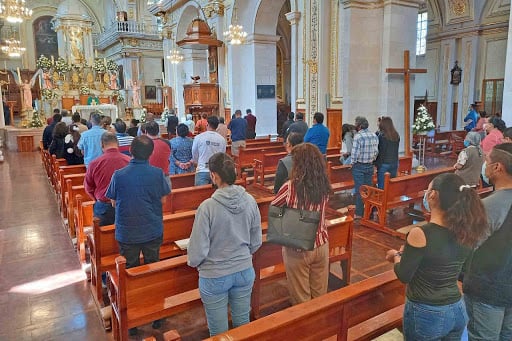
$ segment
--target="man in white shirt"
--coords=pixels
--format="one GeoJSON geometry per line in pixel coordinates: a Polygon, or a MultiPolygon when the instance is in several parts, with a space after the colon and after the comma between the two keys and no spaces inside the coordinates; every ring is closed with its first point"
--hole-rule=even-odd
{"type": "Polygon", "coordinates": [[[196,186],[208,184],[212,184],[208,165],[208,161],[211,156],[217,152],[221,152],[225,153],[226,149],[226,140],[221,135],[216,132],[219,122],[219,118],[216,116],[209,116],[207,119],[207,130],[194,138],[192,149],[192,160],[196,165],[195,184],[196,186]]]}

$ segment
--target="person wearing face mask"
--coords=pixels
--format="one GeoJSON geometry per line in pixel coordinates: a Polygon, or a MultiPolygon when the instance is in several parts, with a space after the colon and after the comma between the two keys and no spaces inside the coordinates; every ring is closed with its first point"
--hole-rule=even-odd
{"type": "Polygon", "coordinates": [[[423,200],[426,210],[431,212],[430,223],[412,228],[401,251],[389,250],[386,255],[387,260],[394,263],[394,270],[399,280],[406,284],[406,300],[403,319],[404,340],[460,340],[467,323],[467,314],[457,283],[458,277],[465,262],[471,254],[473,249],[488,231],[488,227],[485,209],[476,191],[465,183],[460,176],[450,173],[446,173],[436,176],[428,187],[423,200]]]}
{"type": "Polygon", "coordinates": [[[453,167],[456,169],[455,174],[459,175],[464,180],[466,184],[475,187],[479,185],[481,168],[484,161],[484,156],[480,146],[480,140],[481,142],[480,134],[476,132],[469,132],[466,136],[464,143],[465,148],[459,153],[457,161],[453,167]]]}
{"type": "Polygon", "coordinates": [[[490,118],[488,123],[484,124],[484,129],[486,132],[486,137],[482,140],[481,145],[484,154],[488,154],[492,149],[495,145],[502,143],[503,136],[503,132],[506,127],[505,122],[498,117],[494,116],[495,117],[490,118]]]}
{"type": "Polygon", "coordinates": [[[501,341],[512,340],[512,247],[512,185],[512,143],[504,143],[494,147],[486,157],[487,166],[484,174],[496,189],[491,195],[482,200],[487,213],[488,223],[490,227],[489,233],[481,240],[470,261],[466,266],[463,285],[464,299],[469,317],[468,330],[469,340],[501,341]]]}

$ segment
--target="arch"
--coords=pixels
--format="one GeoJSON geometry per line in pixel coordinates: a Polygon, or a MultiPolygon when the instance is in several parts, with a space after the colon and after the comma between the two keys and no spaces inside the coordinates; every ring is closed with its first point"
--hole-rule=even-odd
{"type": "Polygon", "coordinates": [[[254,22],[254,34],[260,34],[275,35],[277,27],[279,15],[284,4],[286,0],[261,0],[257,10],[254,22]]]}
{"type": "Polygon", "coordinates": [[[492,0],[490,1],[486,1],[484,6],[481,12],[479,23],[484,24],[502,22],[508,22],[509,18],[509,13],[511,9],[511,0],[492,0]]]}
{"type": "Polygon", "coordinates": [[[429,14],[429,19],[428,17],[429,24],[429,28],[434,28],[441,29],[443,26],[443,14],[440,6],[439,5],[438,0],[427,0],[427,10],[429,14]]]}
{"type": "Polygon", "coordinates": [[[176,30],[176,41],[182,40],[186,35],[187,29],[194,18],[202,17],[201,11],[198,6],[195,2],[189,2],[182,8],[177,25],[176,30]]]}

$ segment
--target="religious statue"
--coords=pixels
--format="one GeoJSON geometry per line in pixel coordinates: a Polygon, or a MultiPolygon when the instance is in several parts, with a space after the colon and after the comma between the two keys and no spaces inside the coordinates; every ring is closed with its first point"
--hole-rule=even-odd
{"type": "Polygon", "coordinates": [[[94,77],[92,73],[93,72],[89,72],[86,77],[86,78],[89,88],[92,88],[93,86],[94,81],[94,77]]]}
{"type": "Polygon", "coordinates": [[[108,73],[104,73],[103,77],[103,81],[105,84],[109,84],[110,80],[109,75],[108,73]]]}
{"type": "Polygon", "coordinates": [[[83,52],[83,34],[81,30],[77,29],[78,30],[71,30],[69,36],[71,55],[73,56],[74,62],[76,62],[80,63],[84,60],[85,60],[83,52]]]}
{"type": "Polygon", "coordinates": [[[53,82],[56,83],[60,80],[60,79],[59,75],[57,71],[54,71],[52,78],[53,78],[53,82]]]}
{"type": "Polygon", "coordinates": [[[131,85],[132,95],[132,104],[133,108],[140,108],[141,104],[140,103],[140,87],[137,83],[137,81],[133,81],[131,85]]]}
{"type": "Polygon", "coordinates": [[[68,81],[64,81],[62,85],[62,89],[65,93],[69,91],[70,89],[70,85],[68,81]]]}
{"type": "Polygon", "coordinates": [[[74,70],[71,77],[71,80],[74,88],[77,88],[80,82],[80,79],[78,73],[74,70]]]}
{"type": "Polygon", "coordinates": [[[24,79],[23,83],[18,83],[19,86],[21,91],[22,99],[22,109],[23,111],[27,110],[31,110],[33,109],[32,104],[32,89],[33,85],[38,74],[37,72],[32,78],[30,81],[28,79],[24,79]]]}
{"type": "Polygon", "coordinates": [[[52,90],[53,88],[51,76],[48,70],[44,71],[43,72],[43,76],[44,88],[52,90]]]}
{"type": "Polygon", "coordinates": [[[110,89],[112,90],[116,90],[118,89],[117,84],[117,76],[115,72],[113,72],[110,77],[110,89]]]}

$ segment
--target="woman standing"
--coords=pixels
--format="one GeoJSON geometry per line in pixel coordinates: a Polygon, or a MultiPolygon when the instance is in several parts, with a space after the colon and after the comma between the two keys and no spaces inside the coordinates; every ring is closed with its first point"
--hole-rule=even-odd
{"type": "Polygon", "coordinates": [[[65,154],[65,142],[64,140],[67,134],[68,130],[66,123],[60,122],[55,125],[53,132],[53,139],[49,147],[49,151],[50,155],[56,155],[57,158],[64,158],[65,154]]]}
{"type": "Polygon", "coordinates": [[[325,159],[317,147],[310,143],[303,143],[295,146],[291,152],[293,164],[290,174],[290,180],[283,184],[271,204],[280,207],[285,206],[298,209],[321,212],[321,217],[316,234],[315,247],[312,251],[283,247],[283,257],[292,304],[298,304],[327,293],[329,266],[328,232],[325,223],[325,211],[329,195],[331,191],[331,186],[326,172],[325,159]]]}
{"type": "Polygon", "coordinates": [[[407,283],[405,308],[403,322],[405,340],[460,340],[468,319],[465,308],[457,283],[463,264],[470,255],[477,242],[487,234],[488,228],[485,209],[475,190],[466,184],[458,175],[448,173],[437,176],[429,185],[423,200],[425,208],[432,213],[430,223],[411,229],[402,251],[391,250],[387,252],[386,259],[395,263],[394,270],[400,281],[407,283]]]}
{"type": "Polygon", "coordinates": [[[400,139],[400,137],[395,128],[392,120],[390,117],[384,116],[379,120],[379,143],[378,148],[379,152],[376,160],[378,188],[383,189],[384,183],[384,176],[386,172],[389,172],[392,178],[396,177],[398,168],[399,157],[398,154],[400,139]]]}
{"type": "Polygon", "coordinates": [[[67,161],[68,165],[75,165],[84,164],[83,156],[80,150],[77,146],[79,140],[81,135],[80,132],[80,128],[75,124],[69,125],[69,133],[65,136],[64,141],[65,154],[64,157],[67,161]]]}
{"type": "Polygon", "coordinates": [[[170,174],[181,174],[193,172],[195,169],[193,163],[191,162],[192,158],[192,149],[193,141],[191,138],[187,137],[189,133],[189,127],[185,124],[182,123],[177,126],[176,130],[178,136],[170,140],[171,147],[170,174]]]}
{"type": "Polygon", "coordinates": [[[351,164],[351,154],[353,142],[354,134],[356,130],[354,125],[348,124],[343,124],[342,127],[342,139],[341,156],[340,161],[343,165],[347,165],[351,164]]]}
{"type": "Polygon", "coordinates": [[[480,147],[481,138],[479,132],[468,132],[464,141],[464,145],[466,148],[461,151],[458,156],[457,162],[454,166],[455,170],[455,174],[459,175],[464,180],[466,184],[476,188],[479,185],[482,166],[484,161],[484,157],[482,149],[480,147]]]}
{"type": "Polygon", "coordinates": [[[199,290],[206,314],[210,335],[213,336],[228,330],[228,302],[231,309],[231,316],[234,328],[249,322],[250,303],[255,274],[252,262],[252,256],[262,244],[261,222],[259,210],[255,199],[240,186],[234,184],[236,178],[235,165],[233,159],[225,153],[216,153],[208,161],[211,179],[213,183],[217,188],[212,197],[204,201],[197,210],[188,248],[188,266],[197,267],[199,272],[199,290]]]}

